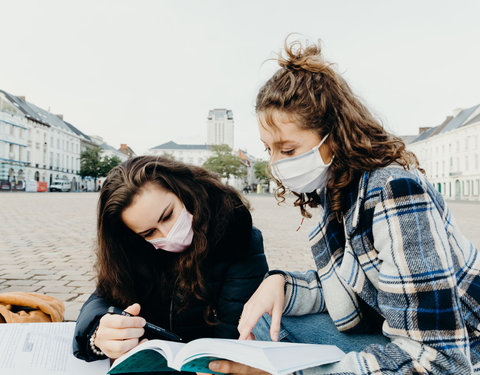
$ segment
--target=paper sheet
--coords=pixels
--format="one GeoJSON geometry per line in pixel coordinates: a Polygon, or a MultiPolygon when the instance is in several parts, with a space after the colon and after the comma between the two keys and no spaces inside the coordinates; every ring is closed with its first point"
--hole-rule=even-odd
{"type": "Polygon", "coordinates": [[[72,344],[75,322],[67,323],[48,323],[0,324],[0,374],[29,375],[33,374],[38,375],[105,375],[109,368],[109,360],[104,360],[88,363],[73,357],[72,344]]]}

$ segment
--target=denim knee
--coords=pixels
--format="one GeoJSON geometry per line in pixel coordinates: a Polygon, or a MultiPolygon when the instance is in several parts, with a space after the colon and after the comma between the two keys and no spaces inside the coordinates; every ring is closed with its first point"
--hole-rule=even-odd
{"type": "MultiPolygon", "coordinates": [[[[270,334],[271,322],[271,318],[269,314],[264,314],[259,320],[256,325],[251,332],[255,335],[255,340],[266,341],[272,341],[270,334]]],[[[288,333],[286,329],[281,325],[279,335],[279,341],[289,341],[287,337],[288,333]]]]}
{"type": "Polygon", "coordinates": [[[266,318],[266,317],[270,318],[268,314],[264,314],[258,321],[252,331],[255,337],[255,340],[266,341],[271,341],[270,334],[270,320],[266,318]]]}

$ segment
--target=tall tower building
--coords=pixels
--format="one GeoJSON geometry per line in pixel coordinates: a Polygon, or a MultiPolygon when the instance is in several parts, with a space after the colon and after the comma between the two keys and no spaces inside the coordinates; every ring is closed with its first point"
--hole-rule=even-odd
{"type": "Polygon", "coordinates": [[[233,130],[234,126],[233,113],[231,110],[225,109],[214,109],[209,111],[207,122],[207,145],[217,145],[226,144],[233,149],[234,145],[234,135],[233,130]]]}

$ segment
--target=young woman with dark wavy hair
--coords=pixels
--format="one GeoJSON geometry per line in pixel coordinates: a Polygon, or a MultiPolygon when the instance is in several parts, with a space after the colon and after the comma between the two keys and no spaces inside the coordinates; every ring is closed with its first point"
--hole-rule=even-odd
{"type": "MultiPolygon", "coordinates": [[[[287,189],[294,193],[302,215],[310,218],[310,209],[318,210],[319,220],[309,235],[317,270],[302,272],[271,271],[244,308],[238,328],[242,339],[282,340],[337,345],[348,354],[338,363],[313,368],[303,372],[310,374],[469,374],[480,370],[480,253],[460,232],[442,197],[427,180],[414,154],[408,151],[401,139],[387,132],[355,95],[341,76],[324,59],[319,45],[294,43],[285,45],[285,53],[277,58],[280,68],[259,90],[256,105],[261,139],[270,155],[270,168],[279,185],[277,196],[281,202],[287,189]]],[[[226,361],[217,361],[210,364],[212,370],[228,373],[262,373],[257,370],[226,361]]]]}
{"type": "Polygon", "coordinates": [[[221,182],[215,175],[205,169],[154,156],[139,156],[131,159],[114,168],[108,175],[102,187],[98,204],[97,237],[97,288],[82,308],[77,321],[74,343],[74,355],[89,361],[107,357],[116,358],[136,346],[145,332],[143,327],[147,321],[172,331],[186,341],[201,337],[215,337],[236,338],[238,334],[236,327],[244,304],[259,285],[268,269],[263,251],[261,231],[253,227],[247,203],[237,191],[221,182]],[[111,315],[106,312],[110,304],[123,309],[134,316],[111,315]]]}

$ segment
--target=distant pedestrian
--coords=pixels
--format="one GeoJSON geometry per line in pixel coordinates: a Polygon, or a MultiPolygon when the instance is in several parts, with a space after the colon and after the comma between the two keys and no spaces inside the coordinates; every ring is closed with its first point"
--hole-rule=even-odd
{"type": "Polygon", "coordinates": [[[244,304],[259,285],[268,269],[260,231],[252,226],[252,220],[247,203],[237,191],[221,182],[215,175],[204,169],[161,157],[143,156],[132,158],[111,170],[103,184],[99,200],[97,227],[97,289],[84,305],[77,320],[74,344],[74,355],[89,361],[106,357],[116,358],[136,346],[143,335],[145,320],[174,332],[186,341],[202,337],[238,338],[237,324],[244,304]],[[110,303],[138,317],[130,317],[106,314],[110,303]]]}
{"type": "MultiPolygon", "coordinates": [[[[287,189],[293,192],[302,217],[310,217],[308,210],[317,210],[321,218],[311,232],[310,240],[317,269],[304,272],[272,271],[245,306],[238,328],[242,339],[250,338],[265,339],[334,344],[349,353],[338,363],[307,370],[309,374],[468,374],[480,372],[480,253],[461,233],[442,196],[427,180],[414,154],[408,151],[400,138],[388,133],[354,94],[344,80],[323,57],[319,45],[285,44],[285,55],[278,57],[280,68],[260,89],[256,103],[260,136],[270,156],[270,168],[279,185],[277,196],[282,201],[287,189]]],[[[224,373],[262,373],[242,365],[221,361],[210,363],[211,368],[224,373]]]]}

